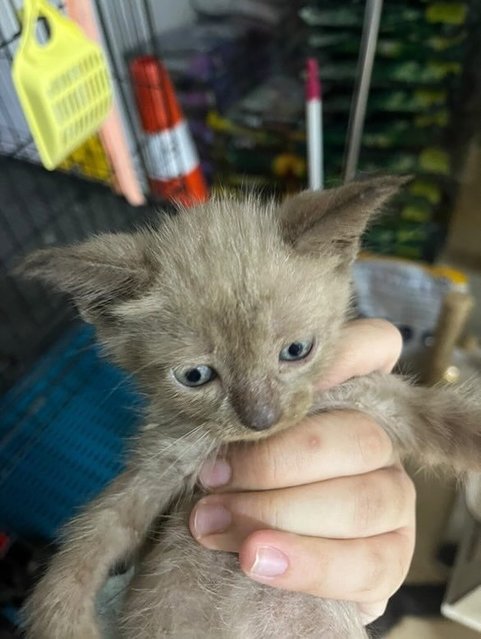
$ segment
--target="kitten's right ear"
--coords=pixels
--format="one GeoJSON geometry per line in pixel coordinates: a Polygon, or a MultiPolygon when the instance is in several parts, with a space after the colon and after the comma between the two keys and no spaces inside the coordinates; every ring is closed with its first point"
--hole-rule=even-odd
{"type": "Polygon", "coordinates": [[[147,285],[150,278],[149,260],[144,250],[139,234],[104,234],[80,244],[70,246],[41,249],[30,254],[16,270],[19,275],[43,281],[72,296],[82,316],[86,321],[94,322],[117,302],[134,296],[147,285]]]}

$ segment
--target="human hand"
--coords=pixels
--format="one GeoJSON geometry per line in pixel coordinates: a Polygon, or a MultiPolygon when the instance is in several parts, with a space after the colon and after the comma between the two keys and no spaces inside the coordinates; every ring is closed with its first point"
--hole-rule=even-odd
{"type": "MultiPolygon", "coordinates": [[[[384,612],[388,599],[401,585],[407,573],[413,555],[415,531],[415,492],[412,482],[394,455],[390,439],[379,425],[366,415],[352,411],[335,411],[307,418],[296,427],[250,446],[232,446],[227,458],[206,464],[199,477],[204,486],[213,492],[199,501],[192,512],[190,526],[193,536],[206,548],[238,552],[241,569],[254,580],[287,590],[303,592],[326,598],[356,601],[365,624],[370,623],[384,612]]],[[[353,377],[376,371],[390,372],[399,357],[401,346],[401,336],[393,326],[382,320],[357,320],[346,325],[336,365],[318,386],[324,390],[353,377]]]]}

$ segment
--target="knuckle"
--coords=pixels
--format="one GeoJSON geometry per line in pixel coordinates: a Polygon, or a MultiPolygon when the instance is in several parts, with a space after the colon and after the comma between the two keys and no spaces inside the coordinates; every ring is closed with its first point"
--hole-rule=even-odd
{"type": "Polygon", "coordinates": [[[275,496],[270,493],[270,491],[266,491],[257,499],[255,501],[256,519],[269,527],[275,529],[281,529],[284,527],[284,523],[281,509],[279,507],[278,501],[275,496]]]}
{"type": "Polygon", "coordinates": [[[369,567],[367,571],[364,585],[360,593],[362,600],[366,602],[374,602],[388,598],[397,591],[404,579],[404,573],[400,568],[400,562],[395,562],[394,567],[391,561],[388,562],[386,556],[381,552],[377,550],[371,550],[369,554],[369,567]]]}
{"type": "Polygon", "coordinates": [[[363,601],[377,601],[385,597],[386,587],[386,565],[385,558],[379,550],[371,544],[366,557],[366,573],[364,578],[363,585],[360,590],[359,594],[363,601]]]}
{"type": "Polygon", "coordinates": [[[398,549],[397,558],[393,561],[389,563],[389,571],[386,577],[386,582],[385,586],[386,590],[386,596],[391,597],[400,587],[404,581],[408,571],[410,563],[410,561],[406,561],[404,549],[402,544],[400,544],[398,549]]]}
{"type": "Polygon", "coordinates": [[[397,535],[387,547],[384,543],[381,547],[373,541],[369,545],[366,556],[366,574],[364,582],[359,594],[359,598],[366,602],[374,602],[389,598],[397,591],[402,584],[406,576],[410,562],[406,560],[405,554],[403,551],[403,543],[398,543],[399,539],[397,535]],[[389,548],[389,554],[386,552],[389,548]]]}
{"type": "Polygon", "coordinates": [[[406,528],[395,533],[397,539],[400,576],[400,583],[404,580],[409,570],[414,553],[415,543],[415,530],[413,526],[412,528],[406,528]]]}
{"type": "Polygon", "coordinates": [[[411,522],[415,518],[416,491],[414,483],[407,473],[401,468],[397,467],[393,467],[387,470],[390,484],[390,492],[392,496],[393,507],[395,508],[398,515],[398,528],[402,527],[411,522]]]}
{"type": "Polygon", "coordinates": [[[275,485],[282,475],[281,463],[280,463],[278,451],[272,451],[272,443],[267,440],[260,443],[256,451],[256,464],[248,463],[252,473],[254,473],[253,480],[256,485],[260,487],[275,485]]]}
{"type": "Polygon", "coordinates": [[[331,576],[332,572],[332,568],[328,561],[320,562],[315,566],[309,579],[306,583],[306,587],[305,592],[320,597],[325,597],[331,590],[334,578],[331,576]]]}
{"type": "Polygon", "coordinates": [[[313,548],[311,564],[312,568],[308,574],[304,573],[302,587],[302,591],[319,597],[329,597],[338,580],[339,562],[337,561],[336,554],[331,551],[324,551],[318,552],[313,548]]]}
{"type": "Polygon", "coordinates": [[[390,467],[366,474],[358,476],[352,514],[353,518],[352,524],[353,532],[359,536],[366,537],[373,534],[380,534],[411,525],[415,516],[415,490],[413,482],[404,471],[394,467],[390,467]]]}
{"type": "Polygon", "coordinates": [[[371,477],[365,477],[359,476],[354,503],[353,518],[353,532],[360,536],[368,536],[371,532],[374,524],[377,523],[384,509],[384,490],[381,482],[375,480],[371,477]]]}
{"type": "Polygon", "coordinates": [[[414,511],[416,503],[417,498],[416,487],[414,482],[412,479],[404,469],[402,469],[401,476],[401,480],[403,485],[403,489],[405,493],[405,498],[409,509],[414,511]]]}
{"type": "Polygon", "coordinates": [[[380,618],[385,613],[389,600],[385,599],[384,601],[380,602],[375,602],[366,604],[360,603],[359,606],[359,610],[361,614],[361,618],[363,625],[367,625],[380,618]]]}
{"type": "Polygon", "coordinates": [[[382,467],[390,461],[393,451],[392,443],[386,432],[370,417],[364,415],[359,420],[357,438],[359,452],[363,465],[367,468],[372,469],[382,467]]]}

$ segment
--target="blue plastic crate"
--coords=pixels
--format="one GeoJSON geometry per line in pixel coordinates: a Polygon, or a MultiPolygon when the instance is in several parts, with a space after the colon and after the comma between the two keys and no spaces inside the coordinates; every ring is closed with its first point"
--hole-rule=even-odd
{"type": "Polygon", "coordinates": [[[84,324],[70,330],[36,364],[33,370],[0,399],[0,527],[28,538],[54,538],[60,526],[73,516],[78,508],[100,491],[122,468],[127,439],[135,431],[141,407],[141,399],[127,376],[100,357],[92,329],[84,324]]]}

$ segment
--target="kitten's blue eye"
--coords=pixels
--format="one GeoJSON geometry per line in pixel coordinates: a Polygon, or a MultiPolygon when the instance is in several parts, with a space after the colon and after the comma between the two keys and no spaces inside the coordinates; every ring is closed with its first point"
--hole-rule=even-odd
{"type": "Polygon", "coordinates": [[[282,361],[294,361],[303,359],[307,357],[311,351],[313,346],[313,340],[300,340],[293,342],[284,348],[283,348],[278,358],[282,361]]]}
{"type": "Polygon", "coordinates": [[[191,368],[176,370],[173,371],[174,375],[178,382],[186,386],[193,387],[201,386],[206,384],[216,377],[217,375],[214,369],[206,365],[199,365],[199,366],[191,368]]]}

